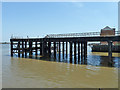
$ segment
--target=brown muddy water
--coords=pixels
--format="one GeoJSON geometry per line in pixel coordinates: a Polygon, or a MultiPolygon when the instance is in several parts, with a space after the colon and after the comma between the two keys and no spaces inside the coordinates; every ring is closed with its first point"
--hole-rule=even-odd
{"type": "Polygon", "coordinates": [[[76,64],[72,63],[69,63],[67,59],[65,60],[60,60],[60,62],[56,59],[57,60],[49,59],[44,60],[46,59],[38,57],[37,58],[36,60],[33,56],[33,58],[24,58],[12,57],[10,56],[10,52],[9,45],[2,45],[2,87],[5,88],[118,88],[118,67],[120,67],[120,59],[119,54],[115,54],[111,60],[109,61],[107,54],[99,53],[95,53],[89,52],[88,54],[87,61],[86,59],[85,63],[80,63],[82,62],[76,64]]]}

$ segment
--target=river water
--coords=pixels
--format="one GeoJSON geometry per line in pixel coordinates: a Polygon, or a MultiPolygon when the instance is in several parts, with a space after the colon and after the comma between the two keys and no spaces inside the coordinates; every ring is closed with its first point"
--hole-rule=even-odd
{"type": "Polygon", "coordinates": [[[120,67],[119,61],[120,63],[120,58],[118,53],[114,53],[113,56],[113,57],[110,61],[108,58],[107,53],[104,53],[88,52],[88,55],[86,63],[81,64],[68,63],[61,60],[61,62],[56,61],[52,59],[50,60],[45,60],[41,58],[36,58],[38,59],[32,58],[25,58],[11,57],[10,54],[10,46],[6,44],[7,45],[2,45],[2,87],[5,88],[118,88],[118,67],[120,67]]]}

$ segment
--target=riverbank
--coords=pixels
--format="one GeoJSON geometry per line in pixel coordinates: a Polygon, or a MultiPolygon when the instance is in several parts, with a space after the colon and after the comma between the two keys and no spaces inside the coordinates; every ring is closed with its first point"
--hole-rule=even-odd
{"type": "Polygon", "coordinates": [[[10,44],[10,42],[0,42],[0,44],[10,44]]]}
{"type": "MultiPolygon", "coordinates": [[[[93,55],[104,56],[108,56],[108,52],[92,52],[91,54],[93,55]]],[[[112,57],[120,57],[120,53],[112,53],[112,57]]]]}

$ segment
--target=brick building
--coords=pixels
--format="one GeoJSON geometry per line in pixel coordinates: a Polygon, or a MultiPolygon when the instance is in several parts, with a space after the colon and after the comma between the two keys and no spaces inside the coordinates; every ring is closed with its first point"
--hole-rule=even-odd
{"type": "MultiPolygon", "coordinates": [[[[114,36],[115,34],[115,28],[111,28],[108,26],[104,27],[106,28],[101,29],[100,37],[101,36],[114,36]]],[[[99,42],[103,45],[107,45],[109,43],[105,42],[99,42]]],[[[114,45],[118,44],[118,42],[113,42],[113,46],[114,45]]]]}

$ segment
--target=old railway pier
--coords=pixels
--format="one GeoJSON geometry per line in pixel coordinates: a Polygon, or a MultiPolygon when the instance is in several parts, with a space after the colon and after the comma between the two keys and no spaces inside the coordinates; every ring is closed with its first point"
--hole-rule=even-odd
{"type": "Polygon", "coordinates": [[[17,54],[19,58],[20,57],[25,57],[29,56],[29,57],[33,55],[34,52],[36,56],[37,55],[40,55],[44,57],[51,57],[51,55],[52,53],[55,59],[56,57],[60,59],[61,58],[69,58],[70,62],[72,62],[73,57],[75,62],[76,58],[77,57],[79,61],[81,57],[81,59],[86,59],[87,55],[87,43],[89,42],[100,41],[104,41],[108,42],[109,50],[108,54],[111,59],[112,55],[112,42],[114,41],[118,41],[120,40],[120,36],[119,35],[117,36],[92,36],[72,37],[68,36],[64,37],[62,34],[61,37],[59,37],[55,35],[47,35],[46,37],[42,38],[12,38],[10,39],[11,45],[11,56],[14,56],[12,55],[17,54]]]}

